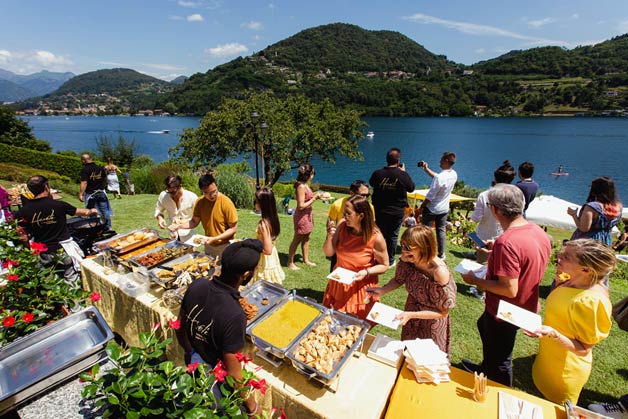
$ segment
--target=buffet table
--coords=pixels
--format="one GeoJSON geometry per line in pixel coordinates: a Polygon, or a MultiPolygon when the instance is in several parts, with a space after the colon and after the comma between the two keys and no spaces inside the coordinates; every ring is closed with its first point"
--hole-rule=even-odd
{"type": "MultiPolygon", "coordinates": [[[[266,380],[268,390],[264,398],[258,392],[259,402],[268,414],[273,407],[282,408],[289,418],[380,419],[384,414],[388,398],[397,378],[397,369],[365,356],[373,339],[372,335],[367,335],[361,352],[357,353],[348,360],[339,377],[333,385],[334,391],[324,387],[318,382],[309,380],[286,362],[277,367],[256,356],[248,367],[254,370],[259,366],[263,368],[255,372],[258,378],[266,380]]],[[[161,300],[162,289],[153,284],[149,292],[136,298],[128,296],[116,285],[118,274],[107,275],[104,268],[93,259],[86,259],[82,264],[82,273],[84,289],[102,294],[101,299],[93,304],[98,308],[113,331],[118,334],[130,345],[139,346],[139,333],[149,331],[158,321],[165,335],[174,339],[165,356],[180,366],[183,362],[183,352],[167,322],[178,316],[178,309],[170,310],[161,300]]],[[[251,354],[257,353],[257,348],[249,341],[243,352],[251,354]]]]}
{"type": "Polygon", "coordinates": [[[417,382],[412,372],[404,365],[395,385],[386,414],[385,419],[398,419],[415,417],[447,419],[470,418],[480,418],[495,419],[499,418],[498,409],[498,392],[506,392],[519,398],[541,406],[544,419],[565,419],[566,415],[563,407],[548,401],[492,381],[488,381],[488,398],[483,404],[473,401],[473,392],[474,376],[470,373],[451,366],[450,381],[441,383],[437,385],[417,382]]]}

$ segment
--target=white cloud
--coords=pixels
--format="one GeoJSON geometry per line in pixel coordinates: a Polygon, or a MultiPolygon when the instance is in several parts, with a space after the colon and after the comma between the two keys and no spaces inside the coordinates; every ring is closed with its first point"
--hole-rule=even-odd
{"type": "Polygon", "coordinates": [[[104,65],[117,67],[126,68],[132,67],[132,65],[118,62],[108,61],[99,61],[96,63],[104,65]]]}
{"type": "Polygon", "coordinates": [[[7,50],[0,50],[0,64],[5,64],[9,62],[11,60],[12,56],[11,52],[7,50]]]}
{"type": "Polygon", "coordinates": [[[195,8],[200,7],[200,3],[199,2],[189,1],[185,1],[181,0],[176,3],[179,5],[179,6],[189,8],[195,8]]]}
{"type": "Polygon", "coordinates": [[[205,53],[213,57],[223,58],[238,55],[242,53],[248,52],[248,48],[244,45],[237,43],[228,43],[230,44],[219,45],[213,48],[205,49],[205,53]]]}
{"type": "Polygon", "coordinates": [[[579,17],[579,14],[575,13],[573,14],[572,14],[571,18],[574,19],[579,19],[580,15],[579,17]]]}
{"type": "Polygon", "coordinates": [[[556,22],[556,20],[552,18],[546,17],[546,18],[531,20],[527,20],[526,22],[529,27],[535,28],[539,28],[548,24],[556,22]]]}
{"type": "Polygon", "coordinates": [[[204,21],[204,18],[199,14],[194,14],[187,16],[187,18],[186,18],[188,22],[200,22],[204,21]]]}
{"type": "Polygon", "coordinates": [[[617,30],[622,34],[628,32],[628,21],[621,21],[617,26],[617,30]]]}
{"type": "Polygon", "coordinates": [[[40,50],[35,52],[31,59],[35,61],[41,65],[46,68],[58,66],[68,66],[74,63],[68,58],[63,56],[58,56],[48,51],[40,50]]]}
{"type": "Polygon", "coordinates": [[[480,49],[476,49],[475,52],[479,54],[483,54],[487,52],[486,51],[484,48],[478,48],[480,49]]]}
{"type": "Polygon", "coordinates": [[[143,63],[142,65],[160,70],[171,71],[181,71],[185,69],[183,67],[179,67],[168,64],[150,63],[143,63]]]}
{"type": "Polygon", "coordinates": [[[181,7],[188,8],[204,9],[213,10],[217,9],[222,7],[222,0],[177,0],[177,5],[181,7]]]}
{"type": "Polygon", "coordinates": [[[268,8],[273,9],[275,9],[277,6],[273,3],[269,3],[268,6],[268,8]]]}
{"type": "Polygon", "coordinates": [[[169,20],[178,21],[183,20],[184,18],[180,16],[176,15],[169,15],[168,18],[169,20]]]}
{"type": "Polygon", "coordinates": [[[240,27],[252,30],[260,30],[263,28],[263,24],[261,22],[253,21],[248,21],[250,22],[245,22],[240,25],[240,27]]]}

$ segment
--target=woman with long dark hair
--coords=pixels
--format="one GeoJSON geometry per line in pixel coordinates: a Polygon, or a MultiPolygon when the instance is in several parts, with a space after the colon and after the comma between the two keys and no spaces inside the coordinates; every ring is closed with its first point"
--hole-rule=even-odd
{"type": "Polygon", "coordinates": [[[604,176],[596,178],[592,181],[589,194],[586,202],[579,211],[574,208],[568,208],[567,213],[573,217],[577,228],[572,235],[571,240],[582,238],[590,238],[601,242],[612,247],[611,229],[616,226],[621,218],[622,210],[622,204],[617,195],[614,181],[608,177],[604,176]]]}
{"type": "Polygon", "coordinates": [[[306,265],[313,266],[317,265],[309,260],[309,247],[310,235],[313,229],[312,205],[320,196],[313,193],[308,184],[313,179],[315,172],[313,166],[309,163],[305,163],[299,167],[296,181],[294,185],[297,205],[293,215],[294,231],[294,235],[291,243],[289,247],[288,268],[295,270],[300,269],[294,264],[294,259],[297,247],[301,244],[303,256],[303,261],[306,265]]]}
{"type": "Polygon", "coordinates": [[[359,195],[354,195],[347,200],[343,215],[343,220],[336,226],[330,221],[327,226],[327,236],[323,246],[324,255],[328,257],[335,254],[337,258],[334,268],[341,267],[355,272],[352,283],[348,285],[334,280],[328,282],[323,299],[323,305],[358,316],[364,320],[378,297],[370,298],[367,293],[367,287],[378,286],[378,276],[387,271],[389,263],[385,239],[375,224],[372,208],[367,198],[359,195]]]}
{"type": "Polygon", "coordinates": [[[273,191],[270,188],[264,187],[256,191],[255,196],[255,209],[261,212],[261,218],[258,224],[255,237],[263,243],[263,251],[251,281],[252,282],[263,279],[274,283],[281,284],[285,278],[285,274],[281,266],[275,242],[280,233],[280,224],[277,211],[277,205],[273,191]]]}

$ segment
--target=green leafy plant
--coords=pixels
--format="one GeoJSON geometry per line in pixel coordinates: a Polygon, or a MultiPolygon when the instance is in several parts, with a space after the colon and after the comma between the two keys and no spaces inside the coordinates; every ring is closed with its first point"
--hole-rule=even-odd
{"type": "MultiPolygon", "coordinates": [[[[223,418],[247,418],[248,414],[240,412],[240,407],[253,391],[260,391],[263,395],[266,390],[265,380],[256,380],[254,373],[243,368],[242,373],[243,379],[239,382],[228,376],[221,361],[210,372],[204,364],[194,363],[186,367],[174,366],[172,361],[162,360],[167,346],[173,342],[171,338],[161,339],[155,334],[160,325],[156,325],[150,332],[140,334],[141,346],[122,349],[114,342],[108,345],[107,350],[110,359],[115,365],[112,369],[101,370],[98,364],[91,371],[81,374],[80,378],[87,383],[82,396],[94,401],[96,407],[105,409],[103,417],[135,419],[142,418],[184,418],[188,419],[223,418]],[[218,403],[212,390],[221,383],[226,383],[220,389],[222,397],[218,403]]],[[[179,328],[179,323],[175,320],[170,320],[170,328],[179,328]]],[[[251,360],[241,353],[239,358],[244,364],[251,360]]]]}
{"type": "Polygon", "coordinates": [[[73,308],[85,305],[87,299],[97,300],[101,297],[96,293],[88,294],[80,288],[66,282],[64,278],[56,272],[55,267],[43,268],[39,260],[38,254],[46,249],[45,245],[38,243],[30,243],[28,247],[19,240],[21,233],[16,221],[9,223],[0,224],[0,261],[2,268],[6,271],[0,283],[0,318],[2,322],[0,326],[0,345],[4,345],[41,327],[68,314],[68,307],[73,308]]]}
{"type": "Polygon", "coordinates": [[[447,229],[447,238],[449,242],[455,245],[470,248],[474,248],[474,244],[468,236],[469,232],[475,231],[476,223],[463,216],[459,213],[457,213],[448,220],[452,223],[452,227],[447,229]]]}

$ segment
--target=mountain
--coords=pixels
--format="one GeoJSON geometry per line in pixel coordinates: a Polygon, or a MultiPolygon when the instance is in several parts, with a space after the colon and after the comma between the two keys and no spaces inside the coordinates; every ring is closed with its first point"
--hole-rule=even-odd
{"type": "Polygon", "coordinates": [[[170,81],[171,84],[176,85],[180,85],[187,81],[188,77],[184,75],[181,75],[170,81]]]}
{"type": "Polygon", "coordinates": [[[34,96],[33,92],[13,82],[8,80],[0,79],[0,102],[12,102],[26,99],[34,96]]]}
{"type": "Polygon", "coordinates": [[[131,69],[118,68],[114,69],[109,69],[93,71],[79,75],[69,80],[51,95],[58,96],[69,94],[107,94],[113,96],[134,92],[150,92],[159,93],[164,89],[168,89],[169,83],[165,81],[143,74],[131,69]]]}
{"type": "Polygon", "coordinates": [[[0,69],[0,79],[11,82],[25,89],[19,94],[17,98],[11,99],[6,98],[15,94],[9,95],[9,89],[14,92],[14,87],[9,87],[3,83],[4,88],[0,86],[0,101],[21,100],[28,98],[47,94],[57,89],[65,82],[75,75],[69,71],[64,73],[56,72],[42,71],[28,75],[19,75],[6,70],[0,69]]]}

